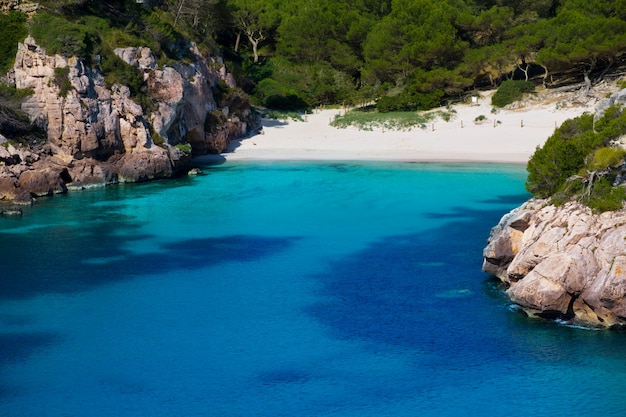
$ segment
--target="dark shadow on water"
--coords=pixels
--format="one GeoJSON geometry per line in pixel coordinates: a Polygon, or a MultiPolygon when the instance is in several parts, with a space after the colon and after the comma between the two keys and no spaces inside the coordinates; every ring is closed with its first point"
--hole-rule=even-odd
{"type": "Polygon", "coordinates": [[[125,243],[152,238],[146,235],[126,235],[139,225],[128,219],[117,219],[117,221],[93,223],[82,228],[66,226],[56,226],[33,230],[27,233],[0,235],[0,252],[3,260],[0,264],[0,300],[25,298],[46,293],[70,293],[88,290],[94,286],[131,278],[137,275],[164,273],[172,271],[207,267],[227,262],[242,262],[252,261],[288,248],[295,238],[272,238],[247,235],[185,239],[166,242],[150,253],[136,253],[123,249],[125,243]]]}
{"type": "MultiPolygon", "coordinates": [[[[504,367],[509,360],[558,361],[577,361],[580,354],[579,348],[567,350],[573,340],[587,343],[596,344],[595,333],[562,328],[552,323],[539,322],[511,310],[509,301],[501,288],[487,275],[481,272],[482,252],[490,230],[507,210],[500,207],[477,210],[458,207],[450,214],[431,213],[431,218],[450,218],[450,222],[421,234],[390,237],[331,265],[326,273],[314,277],[322,284],[319,295],[322,300],[308,309],[308,313],[324,325],[332,336],[338,339],[355,340],[370,343],[374,349],[387,349],[381,346],[428,355],[438,370],[463,369],[473,363],[494,363],[504,367]]],[[[515,201],[512,197],[504,196],[493,201],[510,201],[520,205],[526,198],[515,201]]],[[[626,334],[613,334],[622,344],[626,334]]]]}
{"type": "Polygon", "coordinates": [[[475,330],[485,319],[483,281],[487,278],[481,271],[482,251],[490,230],[503,214],[504,209],[478,210],[459,207],[449,214],[432,213],[430,217],[455,219],[441,227],[419,234],[391,237],[334,264],[326,274],[315,277],[323,283],[321,295],[330,301],[317,304],[310,310],[311,314],[327,326],[336,337],[361,340],[419,350],[424,348],[433,353],[441,352],[443,357],[456,357],[455,352],[484,345],[485,338],[489,336],[475,330]],[[452,343],[451,336],[464,340],[463,347],[452,343]]]}
{"type": "MultiPolygon", "coordinates": [[[[2,219],[0,233],[0,300],[19,300],[51,293],[71,294],[90,290],[99,286],[147,275],[181,271],[181,279],[185,278],[185,271],[233,262],[251,262],[287,250],[296,238],[276,238],[251,235],[173,239],[153,246],[149,253],[137,253],[126,248],[135,244],[140,247],[144,241],[151,242],[155,236],[140,233],[141,223],[133,216],[127,215],[126,199],[139,197],[144,194],[154,194],[174,186],[184,186],[193,180],[181,179],[166,183],[155,183],[138,186],[122,186],[99,190],[86,190],[74,199],[73,195],[54,197],[28,209],[34,213],[15,219],[2,219]]],[[[0,397],[18,395],[11,383],[10,375],[4,375],[4,365],[25,360],[39,351],[59,342],[61,335],[46,331],[28,332],[38,325],[36,318],[25,311],[19,314],[0,314],[0,397]]]]}
{"type": "Polygon", "coordinates": [[[489,199],[480,201],[481,203],[494,204],[518,205],[522,202],[531,198],[531,194],[524,194],[510,195],[506,195],[498,196],[493,199],[489,199]]]}
{"type": "Polygon", "coordinates": [[[52,333],[39,332],[41,333],[8,333],[0,334],[0,365],[19,361],[24,359],[39,349],[56,343],[59,339],[59,335],[52,333]]]}
{"type": "Polygon", "coordinates": [[[50,332],[20,333],[22,332],[10,332],[0,334],[0,398],[10,397],[19,394],[18,389],[10,384],[5,382],[5,377],[3,374],[7,372],[2,368],[6,365],[23,361],[40,350],[57,343],[60,339],[60,335],[50,332]]]}

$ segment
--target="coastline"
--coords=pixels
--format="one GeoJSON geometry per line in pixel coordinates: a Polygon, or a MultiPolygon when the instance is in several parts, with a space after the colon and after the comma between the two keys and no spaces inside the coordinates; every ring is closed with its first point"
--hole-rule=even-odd
{"type": "Polygon", "coordinates": [[[306,115],[304,121],[262,119],[262,134],[251,135],[231,142],[226,152],[218,155],[201,156],[195,159],[200,163],[221,161],[256,160],[331,160],[395,161],[402,162],[483,162],[525,164],[538,146],[542,145],[558,126],[566,120],[593,110],[594,104],[564,107],[557,102],[549,104],[534,104],[518,109],[502,109],[493,114],[490,103],[491,92],[482,93],[476,104],[457,104],[452,106],[453,118],[449,121],[437,119],[429,123],[427,127],[402,131],[379,128],[370,131],[360,130],[355,127],[337,128],[330,126],[330,122],[343,111],[338,109],[317,111],[306,115]],[[480,123],[474,122],[480,115],[487,119],[480,123]]]}

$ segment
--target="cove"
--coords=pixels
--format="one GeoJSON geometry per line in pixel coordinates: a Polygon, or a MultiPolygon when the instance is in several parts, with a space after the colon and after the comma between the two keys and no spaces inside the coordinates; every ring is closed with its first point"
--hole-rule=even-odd
{"type": "Polygon", "coordinates": [[[504,214],[527,199],[522,165],[353,162],[229,162],[203,167],[205,175],[160,182],[86,190],[39,201],[19,218],[0,218],[0,414],[6,416],[446,416],[529,414],[534,416],[575,415],[623,416],[621,383],[626,375],[625,333],[583,330],[529,319],[512,307],[497,283],[481,272],[482,251],[490,229],[504,214]]]}

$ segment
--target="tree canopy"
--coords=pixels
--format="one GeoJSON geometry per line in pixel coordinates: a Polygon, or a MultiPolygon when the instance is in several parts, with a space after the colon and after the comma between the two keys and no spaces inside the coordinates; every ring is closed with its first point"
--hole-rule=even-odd
{"type": "MultiPolygon", "coordinates": [[[[93,1],[43,0],[48,15],[29,25],[31,33],[42,36],[60,29],[56,47],[61,53],[90,54],[102,39],[114,47],[143,42],[168,58],[177,59],[178,40],[183,35],[206,49],[224,55],[235,72],[240,85],[261,105],[279,101],[283,106],[311,106],[336,102],[367,102],[382,100],[383,107],[397,101],[400,107],[420,108],[439,104],[444,100],[477,88],[493,88],[508,80],[524,80],[549,87],[574,82],[586,82],[589,89],[609,71],[624,65],[626,50],[626,0],[292,0],[288,2],[277,0],[143,0],[143,8],[134,0],[93,1]],[[86,15],[95,15],[99,19],[89,21],[86,15]],[[107,25],[106,36],[98,29],[107,25]]],[[[5,49],[15,48],[12,42],[5,49]]]]}
{"type": "MultiPolygon", "coordinates": [[[[264,40],[266,46],[259,55],[252,47],[244,48],[239,59],[250,59],[260,66],[266,65],[279,72],[288,63],[299,68],[325,68],[347,77],[353,83],[347,95],[343,83],[334,94],[315,95],[311,90],[302,91],[296,80],[291,81],[273,72],[267,77],[283,85],[284,89],[302,97],[307,102],[321,104],[339,98],[355,102],[377,100],[387,96],[394,97],[405,107],[419,108],[425,105],[436,105],[441,100],[475,88],[494,87],[507,80],[524,80],[551,86],[584,81],[590,86],[608,71],[622,65],[626,44],[626,0],[538,0],[393,0],[329,1],[294,0],[285,4],[275,3],[271,38],[264,40]],[[246,57],[245,50],[252,52],[251,58],[246,57]]],[[[263,7],[257,7],[254,12],[260,17],[265,13],[263,7]]],[[[255,0],[257,4],[268,5],[270,1],[255,0]]]]}

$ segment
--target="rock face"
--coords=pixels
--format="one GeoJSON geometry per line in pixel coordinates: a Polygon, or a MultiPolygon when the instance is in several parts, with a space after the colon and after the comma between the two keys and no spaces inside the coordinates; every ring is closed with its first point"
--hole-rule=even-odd
{"type": "Polygon", "coordinates": [[[248,109],[235,113],[226,108],[219,109],[213,95],[213,88],[221,81],[232,83],[232,76],[226,74],[223,64],[216,58],[205,59],[192,44],[190,51],[195,61],[159,68],[149,48],[120,48],[114,52],[129,65],[136,66],[143,74],[152,108],[147,112],[132,99],[129,88],[121,85],[107,86],[103,74],[78,59],[47,55],[30,37],[18,46],[15,65],[9,77],[18,89],[30,89],[35,93],[22,104],[22,109],[32,121],[47,131],[47,142],[36,149],[24,150],[6,146],[0,147],[0,199],[28,202],[32,197],[51,194],[95,184],[142,181],[171,176],[188,167],[192,154],[224,151],[230,140],[246,133],[249,125],[255,123],[248,109]],[[207,127],[207,118],[217,111],[225,115],[219,125],[207,127]],[[59,85],[65,78],[69,82],[62,92],[59,85]]]}
{"type": "Polygon", "coordinates": [[[0,12],[5,13],[13,10],[17,10],[21,12],[29,14],[37,11],[40,7],[38,3],[20,0],[0,0],[0,12]]]}
{"type": "Polygon", "coordinates": [[[551,319],[561,319],[574,323],[588,326],[609,328],[626,326],[626,210],[596,214],[581,204],[572,202],[559,207],[550,205],[544,200],[531,200],[503,217],[497,226],[493,228],[484,252],[483,271],[493,274],[509,286],[507,292],[511,300],[523,308],[529,315],[551,319]]]}

